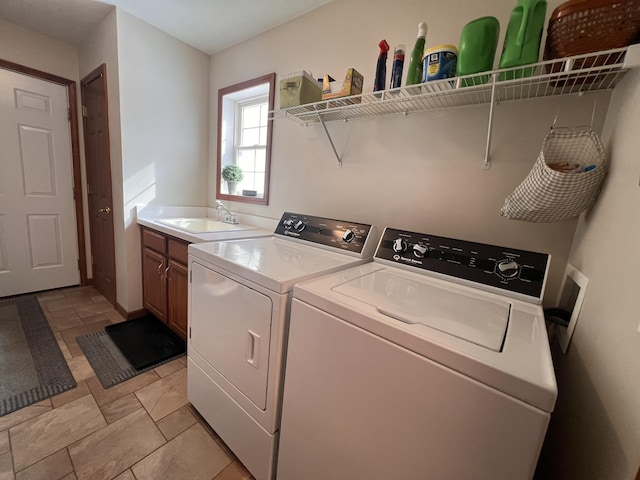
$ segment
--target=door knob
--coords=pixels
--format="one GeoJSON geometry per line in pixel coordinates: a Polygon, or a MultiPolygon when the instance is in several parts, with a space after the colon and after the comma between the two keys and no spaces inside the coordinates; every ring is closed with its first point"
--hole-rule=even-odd
{"type": "Polygon", "coordinates": [[[108,207],[104,208],[102,208],[98,210],[98,213],[104,213],[109,214],[111,211],[112,210],[108,207]]]}

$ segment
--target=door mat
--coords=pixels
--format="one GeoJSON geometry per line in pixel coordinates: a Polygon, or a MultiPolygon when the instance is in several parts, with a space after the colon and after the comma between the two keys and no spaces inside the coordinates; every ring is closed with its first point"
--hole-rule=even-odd
{"type": "Polygon", "coordinates": [[[27,295],[0,300],[0,417],[24,407],[51,397],[76,387],[77,385],[60,349],[58,343],[38,302],[34,295],[27,295]]]}
{"type": "Polygon", "coordinates": [[[149,370],[183,356],[186,351],[186,343],[159,321],[152,317],[154,322],[141,319],[132,320],[108,326],[101,330],[77,337],[76,340],[94,371],[103,388],[109,388],[149,370]],[[115,330],[115,337],[125,337],[126,341],[121,345],[116,343],[113,338],[113,327],[123,326],[115,330]],[[123,348],[128,351],[134,362],[125,355],[123,348]],[[135,354],[138,350],[145,353],[141,355],[135,354]],[[165,329],[169,330],[170,335],[166,335],[165,329]],[[112,330],[111,335],[106,329],[112,330]],[[134,365],[140,365],[139,369],[134,365]]]}
{"type": "Polygon", "coordinates": [[[186,347],[185,342],[179,337],[165,324],[151,315],[107,326],[105,330],[112,340],[135,369],[142,369],[179,354],[184,354],[186,347]]]}

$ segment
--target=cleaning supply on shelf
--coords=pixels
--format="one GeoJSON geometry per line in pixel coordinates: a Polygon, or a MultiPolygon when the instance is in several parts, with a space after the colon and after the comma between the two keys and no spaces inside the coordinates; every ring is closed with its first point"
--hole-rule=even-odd
{"type": "Polygon", "coordinates": [[[425,40],[428,28],[426,22],[420,22],[418,25],[418,33],[414,48],[413,48],[407,72],[406,86],[422,83],[422,70],[422,65],[425,42],[425,40]]]}
{"type": "Polygon", "coordinates": [[[405,52],[406,48],[404,44],[400,44],[395,47],[394,51],[392,67],[391,82],[391,88],[397,88],[401,87],[403,68],[405,56],[405,52]]]}
{"type": "Polygon", "coordinates": [[[378,91],[385,90],[386,68],[387,57],[387,53],[389,50],[389,44],[383,39],[378,44],[380,49],[376,68],[376,72],[373,91],[378,91]]]}
{"type": "MultiPolygon", "coordinates": [[[[488,16],[476,19],[466,24],[461,33],[456,70],[458,76],[464,76],[492,70],[498,42],[500,28],[499,21],[494,17],[488,16]]],[[[462,81],[462,86],[472,86],[486,83],[488,80],[488,75],[483,76],[477,76],[462,81]]]]}
{"type": "Polygon", "coordinates": [[[455,77],[458,52],[457,48],[453,45],[438,45],[424,50],[423,67],[423,82],[438,80],[455,77]]]}
{"type": "MultiPolygon", "coordinates": [[[[542,33],[544,28],[547,4],[547,0],[518,0],[517,6],[512,11],[506,33],[501,57],[499,65],[501,69],[531,64],[538,62],[542,33]]],[[[534,68],[524,68],[501,73],[499,79],[506,80],[531,76],[534,68]]]]}

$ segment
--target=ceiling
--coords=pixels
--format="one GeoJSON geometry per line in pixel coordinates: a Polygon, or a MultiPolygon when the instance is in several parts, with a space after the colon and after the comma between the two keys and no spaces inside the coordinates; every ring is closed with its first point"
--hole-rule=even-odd
{"type": "Polygon", "coordinates": [[[333,0],[120,0],[0,0],[0,18],[70,44],[79,47],[97,26],[115,6],[202,51],[211,55],[304,14],[333,0]]]}

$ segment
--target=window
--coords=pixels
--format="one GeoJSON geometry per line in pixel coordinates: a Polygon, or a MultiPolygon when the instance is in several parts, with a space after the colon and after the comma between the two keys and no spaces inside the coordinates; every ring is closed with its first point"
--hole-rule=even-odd
{"type": "Polygon", "coordinates": [[[245,175],[239,186],[240,191],[255,191],[257,196],[262,196],[264,192],[266,165],[266,156],[268,121],[268,95],[237,102],[236,107],[236,115],[235,164],[241,168],[245,175]]]}
{"type": "Polygon", "coordinates": [[[269,113],[274,107],[274,99],[275,73],[260,77],[218,90],[217,162],[217,178],[216,199],[268,205],[271,142],[273,121],[269,117],[269,113]],[[240,175],[242,180],[236,181],[240,175]]]}

